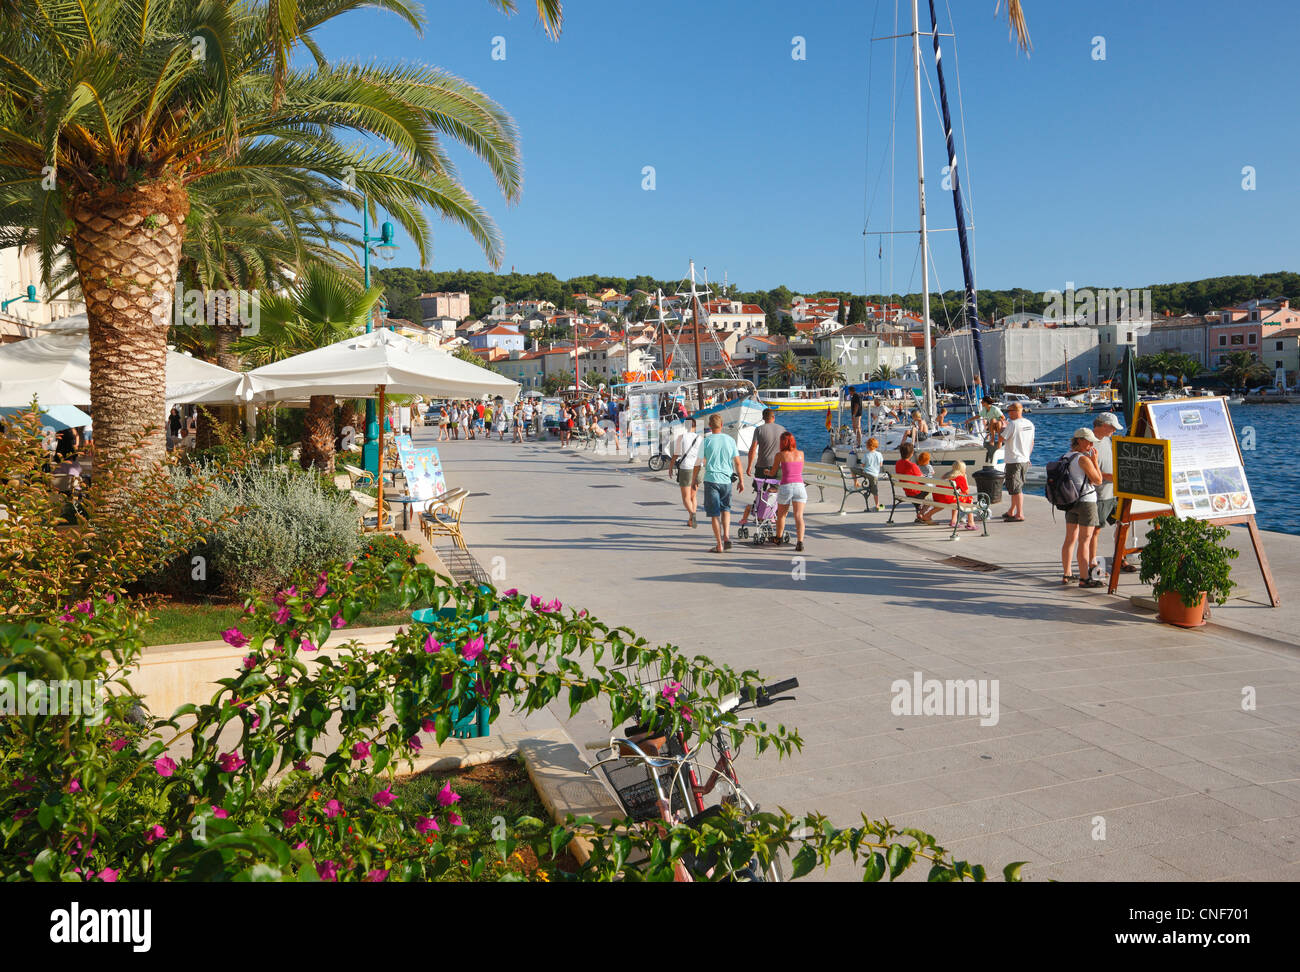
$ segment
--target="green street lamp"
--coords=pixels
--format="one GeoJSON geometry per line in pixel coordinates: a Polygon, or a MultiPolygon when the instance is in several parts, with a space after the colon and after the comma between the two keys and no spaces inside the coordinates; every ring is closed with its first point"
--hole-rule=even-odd
{"type": "Polygon", "coordinates": [[[0,312],[5,312],[10,304],[21,301],[28,303],[41,303],[36,294],[36,287],[33,285],[28,285],[23,295],[0,302],[0,312]]]}
{"type": "MultiPolygon", "coordinates": [[[[362,230],[364,285],[368,289],[371,283],[370,257],[372,252],[371,245],[375,244],[374,252],[385,262],[390,262],[395,256],[398,248],[394,241],[394,225],[388,221],[382,222],[380,236],[371,236],[369,232],[368,197],[363,202],[362,212],[363,224],[362,230]]],[[[362,466],[380,477],[380,458],[378,452],[379,424],[374,398],[368,398],[366,402],[364,438],[362,454],[362,466]]],[[[366,333],[373,331],[373,314],[367,318],[366,333]]],[[[387,304],[381,301],[380,305],[386,312],[387,304]]]]}

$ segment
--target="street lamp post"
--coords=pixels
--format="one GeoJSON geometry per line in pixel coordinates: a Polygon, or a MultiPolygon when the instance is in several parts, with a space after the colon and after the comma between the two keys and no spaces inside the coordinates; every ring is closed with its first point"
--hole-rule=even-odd
{"type": "MultiPolygon", "coordinates": [[[[369,236],[368,197],[363,202],[362,212],[363,230],[362,238],[364,285],[368,290],[371,284],[370,257],[372,243],[377,244],[378,255],[387,262],[394,258],[397,248],[394,239],[394,225],[388,221],[382,222],[380,236],[369,236]]],[[[378,450],[379,424],[374,398],[367,398],[365,409],[365,422],[362,465],[376,476],[380,477],[380,458],[378,450]]],[[[366,333],[373,331],[373,312],[366,320],[366,333]]]]}

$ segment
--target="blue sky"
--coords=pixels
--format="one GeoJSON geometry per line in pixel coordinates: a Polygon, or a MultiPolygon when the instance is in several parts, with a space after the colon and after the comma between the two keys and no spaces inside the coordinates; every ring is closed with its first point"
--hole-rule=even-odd
{"type": "MultiPolygon", "coordinates": [[[[888,230],[892,195],[895,231],[917,227],[909,42],[870,42],[910,22],[910,4],[889,0],[777,2],[773,0],[568,0],[560,41],[545,38],[530,0],[510,19],[486,2],[435,0],[425,7],[431,26],[418,38],[395,17],[378,11],[349,15],[320,36],[331,58],[426,61],[448,69],[480,87],[509,110],[521,129],[526,186],[517,206],[506,206],[483,165],[461,150],[453,153],[467,186],[491,212],[506,239],[505,271],[681,277],[691,259],[748,290],[786,285],[795,290],[917,291],[916,237],[893,237],[878,260],[876,237],[863,247],[865,201],[872,194],[872,230],[888,230]],[[891,81],[899,86],[892,194],[889,150],[891,81]],[[795,36],[806,39],[806,60],[791,58],[795,36]],[[505,38],[506,60],[491,59],[496,36],[505,38]],[[641,188],[646,165],[655,167],[655,190],[641,188]]],[[[972,236],[980,288],[1063,288],[1066,282],[1128,287],[1228,274],[1300,269],[1300,188],[1294,173],[1300,146],[1294,99],[1300,6],[1289,0],[1088,0],[1026,0],[1034,52],[1017,55],[993,0],[937,0],[941,29],[954,17],[975,231],[972,236]],[[1256,189],[1243,190],[1243,166],[1255,166],[1256,189]],[[1096,36],[1105,38],[1105,61],[1092,58],[1096,36]]],[[[930,226],[953,227],[951,195],[939,189],[945,159],[941,124],[927,87],[924,99],[930,226]]],[[[457,226],[439,223],[431,269],[490,269],[473,240],[457,226]]],[[[962,286],[955,233],[932,236],[939,286],[962,286]]],[[[943,38],[950,93],[957,114],[952,38],[943,38]]],[[[414,266],[419,259],[408,243],[395,263],[414,266]]]]}

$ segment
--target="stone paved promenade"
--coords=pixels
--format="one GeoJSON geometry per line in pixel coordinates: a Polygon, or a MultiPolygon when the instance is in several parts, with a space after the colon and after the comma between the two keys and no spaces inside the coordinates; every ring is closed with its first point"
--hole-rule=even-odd
{"type": "MultiPolygon", "coordinates": [[[[471,488],[464,528],[472,550],[486,568],[503,556],[507,586],[586,607],[602,619],[738,667],[758,667],[768,678],[799,676],[798,700],[764,714],[801,730],[806,747],[790,759],[744,756],[741,777],[763,805],[824,812],[840,824],[853,823],[861,812],[930,831],[962,858],[992,866],[1027,859],[1029,880],[1300,879],[1300,629],[1257,607],[1244,634],[1219,626],[1189,633],[1159,624],[1121,598],[1050,583],[1063,529],[1040,500],[1028,508],[1032,522],[1015,527],[992,522],[988,540],[971,533],[949,544],[946,531],[907,524],[885,527],[885,513],[833,514],[839,503],[811,504],[805,577],[792,578],[792,548],[757,550],[738,542],[729,554],[713,555],[707,521],[688,531],[675,487],[639,464],[559,448],[555,443],[440,442],[450,484],[471,488]],[[890,684],[918,672],[935,679],[997,679],[1001,719],[983,727],[977,717],[893,716],[890,684]],[[979,573],[942,562],[957,555],[1013,568],[979,573]],[[1241,709],[1246,685],[1258,694],[1254,712],[1241,709]]],[[[589,716],[567,728],[579,745],[608,731],[589,716]]],[[[1296,572],[1279,570],[1288,617],[1300,602],[1296,572]]],[[[1274,554],[1275,566],[1294,562],[1300,543],[1292,543],[1274,554]]],[[[1258,591],[1258,571],[1243,560],[1236,574],[1258,591]]],[[[416,433],[417,444],[433,444],[430,430],[416,433]]],[[[837,865],[830,877],[854,876],[837,865]]]]}

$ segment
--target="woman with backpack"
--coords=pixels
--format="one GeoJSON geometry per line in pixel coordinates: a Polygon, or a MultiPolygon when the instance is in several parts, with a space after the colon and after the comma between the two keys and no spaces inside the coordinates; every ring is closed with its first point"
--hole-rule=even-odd
{"type": "Polygon", "coordinates": [[[1102,474],[1097,466],[1095,446],[1098,440],[1089,427],[1079,427],[1073,434],[1069,451],[1054,463],[1050,463],[1048,498],[1059,508],[1063,507],[1062,501],[1072,496],[1074,501],[1065,507],[1066,533],[1061,552],[1063,585],[1077,580],[1080,588],[1095,588],[1103,586],[1104,582],[1089,577],[1091,537],[1100,526],[1097,509],[1098,487],[1102,482],[1102,474]],[[1079,571],[1077,575],[1071,574],[1070,565],[1072,549],[1079,571]]]}

